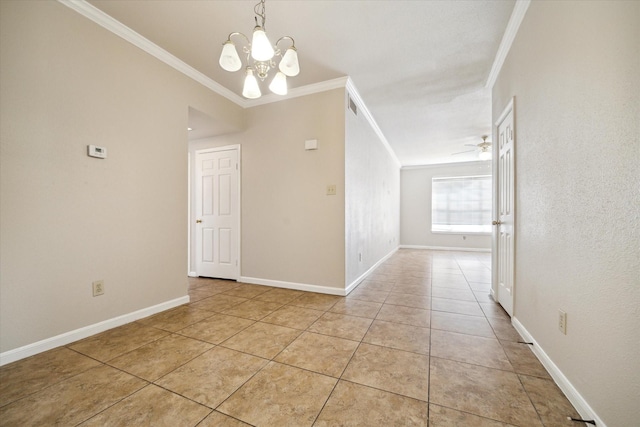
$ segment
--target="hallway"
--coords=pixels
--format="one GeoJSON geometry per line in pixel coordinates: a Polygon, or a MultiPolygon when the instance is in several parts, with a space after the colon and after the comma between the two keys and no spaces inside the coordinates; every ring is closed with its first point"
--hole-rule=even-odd
{"type": "Polygon", "coordinates": [[[572,426],[566,417],[578,415],[525,343],[517,343],[520,339],[503,310],[489,298],[491,258],[489,253],[436,251],[403,249],[398,251],[346,297],[342,297],[203,278],[190,279],[191,303],[0,368],[0,426],[70,425],[265,426],[491,426],[572,426]]]}

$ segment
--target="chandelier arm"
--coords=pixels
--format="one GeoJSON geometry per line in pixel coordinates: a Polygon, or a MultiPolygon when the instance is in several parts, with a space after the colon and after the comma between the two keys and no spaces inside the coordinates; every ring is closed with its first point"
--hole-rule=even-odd
{"type": "Polygon", "coordinates": [[[231,32],[228,37],[228,41],[231,41],[231,37],[234,36],[238,35],[243,37],[249,46],[250,46],[251,43],[248,37],[244,34],[240,32],[231,32]]]}
{"type": "Polygon", "coordinates": [[[223,45],[223,50],[219,62],[222,68],[231,72],[236,71],[242,66],[242,61],[238,54],[238,47],[231,41],[234,36],[241,36],[244,40],[241,51],[246,55],[245,80],[242,95],[247,98],[252,99],[259,98],[261,94],[256,77],[263,81],[267,78],[270,70],[278,68],[279,70],[269,86],[272,92],[279,95],[287,95],[286,77],[295,77],[300,71],[294,38],[287,36],[280,37],[273,46],[265,35],[266,11],[265,0],[259,0],[254,9],[256,26],[253,31],[253,36],[250,40],[244,33],[238,32],[229,33],[228,39],[223,45]],[[287,40],[292,44],[283,50],[277,46],[287,40]],[[275,56],[282,56],[281,60],[277,63],[275,56]]]}
{"type": "Polygon", "coordinates": [[[279,43],[283,40],[287,40],[291,41],[292,46],[291,47],[295,48],[295,42],[293,38],[289,36],[282,36],[276,41],[275,46],[277,47],[279,43]]]}

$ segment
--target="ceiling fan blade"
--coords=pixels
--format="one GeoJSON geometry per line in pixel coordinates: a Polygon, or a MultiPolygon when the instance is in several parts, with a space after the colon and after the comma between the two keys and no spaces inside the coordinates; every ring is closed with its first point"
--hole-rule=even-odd
{"type": "Polygon", "coordinates": [[[479,145],[477,144],[464,144],[464,146],[469,146],[476,147],[479,145]]]}
{"type": "Polygon", "coordinates": [[[459,152],[455,153],[452,153],[452,155],[455,155],[467,153],[477,151],[475,150],[468,150],[466,151],[459,152]]]}

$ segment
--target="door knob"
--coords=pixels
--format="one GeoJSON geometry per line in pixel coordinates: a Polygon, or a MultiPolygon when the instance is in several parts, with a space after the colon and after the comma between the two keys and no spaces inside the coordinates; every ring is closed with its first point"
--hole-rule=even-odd
{"type": "Polygon", "coordinates": [[[502,224],[502,222],[498,220],[494,220],[493,222],[492,220],[492,225],[498,225],[502,224]]]}
{"type": "Polygon", "coordinates": [[[202,223],[202,221],[203,220],[200,219],[196,220],[196,223],[202,223]]]}

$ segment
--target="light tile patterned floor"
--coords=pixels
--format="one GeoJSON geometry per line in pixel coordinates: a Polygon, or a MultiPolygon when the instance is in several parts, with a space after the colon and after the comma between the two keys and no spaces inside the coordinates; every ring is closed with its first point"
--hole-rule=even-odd
{"type": "Polygon", "coordinates": [[[565,418],[578,415],[526,344],[517,343],[520,339],[503,310],[489,297],[490,255],[482,253],[399,250],[345,298],[210,279],[190,279],[191,303],[0,368],[0,426],[80,425],[85,426],[341,426],[576,426],[565,418]]]}

